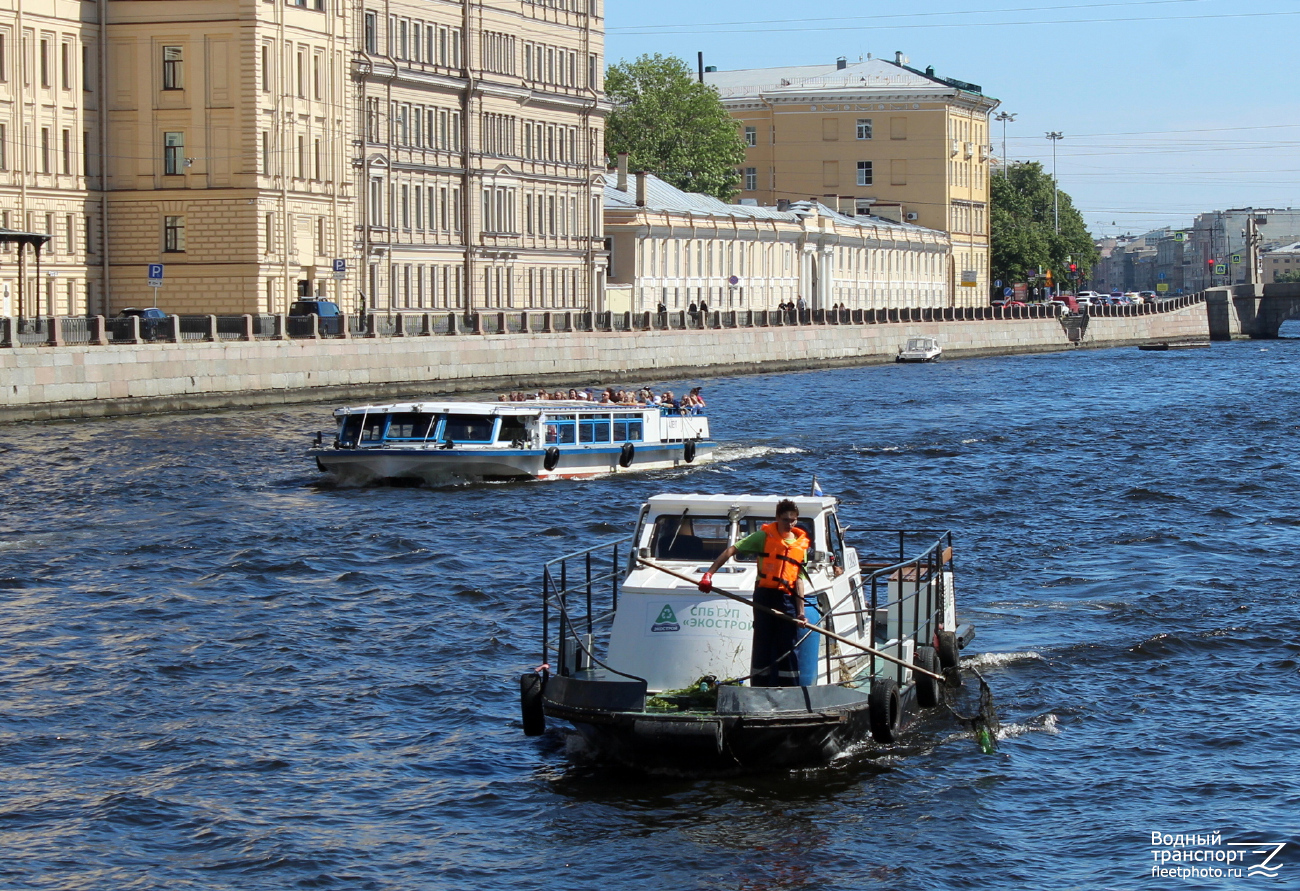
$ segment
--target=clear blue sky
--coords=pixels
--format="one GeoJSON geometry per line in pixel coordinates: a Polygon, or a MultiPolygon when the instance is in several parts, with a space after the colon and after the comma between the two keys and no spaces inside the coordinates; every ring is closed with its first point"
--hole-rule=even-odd
{"type": "MultiPolygon", "coordinates": [[[[953,0],[894,6],[832,0],[810,5],[760,0],[714,0],[710,2],[607,0],[607,59],[611,63],[650,52],[681,56],[694,68],[698,50],[719,70],[835,62],[837,55],[891,57],[901,49],[915,67],[978,84],[1018,118],[1006,128],[1009,158],[1041,160],[1051,172],[1051,147],[1045,132],[1062,131],[1055,162],[1061,187],[1071,195],[1095,236],[1142,232],[1162,225],[1187,226],[1197,212],[1243,206],[1300,208],[1300,12],[1298,0],[1143,0],[1066,4],[1057,0],[953,0]]],[[[993,124],[993,143],[1001,151],[1001,124],[993,124]]]]}

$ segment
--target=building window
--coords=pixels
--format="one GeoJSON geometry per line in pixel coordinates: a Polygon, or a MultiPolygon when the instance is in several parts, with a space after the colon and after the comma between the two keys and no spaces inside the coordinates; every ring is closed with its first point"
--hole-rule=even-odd
{"type": "Polygon", "coordinates": [[[184,157],[184,134],[180,132],[165,132],[164,137],[164,175],[179,175],[183,173],[184,157]]]}
{"type": "Polygon", "coordinates": [[[860,140],[868,140],[872,139],[872,119],[858,119],[856,123],[856,138],[860,140]]]}
{"type": "Polygon", "coordinates": [[[182,46],[163,46],[162,51],[163,55],[162,90],[183,90],[183,72],[182,68],[183,60],[182,46]]]}
{"type": "Polygon", "coordinates": [[[71,175],[71,130],[64,129],[62,132],[61,158],[62,162],[62,173],[66,175],[71,175]]]}
{"type": "Polygon", "coordinates": [[[270,131],[263,131],[261,135],[262,148],[261,157],[261,174],[265,176],[270,176],[270,131]]]}
{"type": "Polygon", "coordinates": [[[0,170],[8,170],[7,157],[7,128],[5,124],[0,124],[0,170]]]}
{"type": "Polygon", "coordinates": [[[322,159],[321,140],[318,138],[314,140],[314,179],[318,181],[323,181],[322,170],[322,159]]]}
{"type": "Polygon", "coordinates": [[[748,167],[744,169],[744,187],[745,191],[755,191],[757,188],[757,169],[754,167],[748,167]]]}
{"type": "Polygon", "coordinates": [[[365,51],[373,55],[378,54],[377,13],[370,11],[365,12],[364,29],[365,51]]]}
{"type": "Polygon", "coordinates": [[[318,53],[313,56],[313,98],[319,101],[322,97],[323,91],[322,87],[323,83],[323,59],[322,55],[318,53]]]}
{"type": "Polygon", "coordinates": [[[857,185],[862,186],[868,186],[873,184],[873,163],[870,161],[859,161],[857,164],[857,185]]]}
{"type": "Polygon", "coordinates": [[[71,89],[71,74],[70,45],[66,43],[62,43],[60,48],[61,54],[61,86],[63,90],[67,90],[71,89]]]}
{"type": "Polygon", "coordinates": [[[744,129],[744,139],[746,147],[755,147],[757,144],[757,127],[747,126],[744,129]]]}
{"type": "Polygon", "coordinates": [[[164,216],[164,253],[185,252],[185,221],[183,216],[172,216],[164,216]]]}
{"type": "Polygon", "coordinates": [[[41,40],[39,47],[40,79],[41,86],[48,88],[50,85],[50,74],[49,67],[50,63],[49,54],[49,40],[41,40]]]}
{"type": "Polygon", "coordinates": [[[41,128],[41,172],[46,174],[50,173],[50,153],[51,149],[50,142],[50,132],[49,128],[41,128]]]}
{"type": "Polygon", "coordinates": [[[7,37],[4,33],[0,32],[0,82],[8,82],[7,67],[7,37]]]}

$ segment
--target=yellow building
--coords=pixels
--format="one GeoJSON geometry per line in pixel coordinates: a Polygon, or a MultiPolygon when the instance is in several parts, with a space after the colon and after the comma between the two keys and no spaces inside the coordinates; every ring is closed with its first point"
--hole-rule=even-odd
{"type": "Polygon", "coordinates": [[[989,140],[989,113],[999,105],[978,86],[910,68],[900,53],[894,62],[878,59],[828,65],[705,72],[705,82],[717,88],[725,106],[740,123],[747,147],[739,197],[765,204],[816,198],[847,215],[872,214],[950,233],[952,253],[947,276],[954,305],[985,305],[989,291],[989,177],[992,149],[989,140]]]}
{"type": "MultiPolygon", "coordinates": [[[[26,314],[115,313],[126,305],[153,304],[178,313],[283,312],[298,295],[336,298],[344,308],[589,307],[603,290],[600,196],[603,183],[602,0],[470,0],[456,4],[410,0],[368,4],[329,0],[98,0],[0,0],[0,226],[53,235],[38,280],[32,264],[24,289],[26,314]],[[165,266],[163,287],[150,288],[146,269],[157,262],[165,266]]],[[[15,313],[16,274],[12,254],[0,260],[0,312],[15,313]]]]}

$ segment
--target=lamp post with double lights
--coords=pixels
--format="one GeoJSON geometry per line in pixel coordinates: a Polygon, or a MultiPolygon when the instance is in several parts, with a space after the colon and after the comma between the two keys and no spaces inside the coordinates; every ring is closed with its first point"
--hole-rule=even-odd
{"type": "Polygon", "coordinates": [[[1002,123],[1002,162],[1004,177],[1006,180],[1009,174],[1006,146],[1007,137],[1006,130],[1007,122],[1012,122],[1016,119],[1017,115],[1003,111],[993,118],[1002,123]]]}

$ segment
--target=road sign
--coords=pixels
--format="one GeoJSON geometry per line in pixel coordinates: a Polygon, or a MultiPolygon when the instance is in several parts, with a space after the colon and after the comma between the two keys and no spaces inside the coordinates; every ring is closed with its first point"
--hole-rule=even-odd
{"type": "Polygon", "coordinates": [[[148,264],[148,284],[152,287],[161,287],[164,275],[164,264],[148,264]]]}
{"type": "Polygon", "coordinates": [[[961,274],[961,286],[968,287],[976,287],[978,283],[978,273],[974,270],[963,270],[961,274]]]}
{"type": "Polygon", "coordinates": [[[1240,254],[1235,254],[1231,256],[1231,262],[1234,264],[1240,264],[1242,260],[1240,254]]]}
{"type": "Polygon", "coordinates": [[[1184,242],[1186,238],[1186,233],[1182,232],[1174,232],[1174,242],[1184,242]]]}
{"type": "Polygon", "coordinates": [[[334,258],[332,261],[332,271],[335,273],[346,273],[347,269],[347,262],[345,258],[334,258]]]}
{"type": "Polygon", "coordinates": [[[730,286],[735,286],[739,285],[740,281],[739,276],[733,275],[728,278],[728,282],[730,286]]]}
{"type": "Polygon", "coordinates": [[[1156,290],[1160,292],[1167,292],[1170,286],[1166,283],[1161,283],[1156,285],[1156,290]]]}
{"type": "Polygon", "coordinates": [[[1158,273],[1158,275],[1159,281],[1164,281],[1167,277],[1166,273],[1162,272],[1158,273]]]}
{"type": "Polygon", "coordinates": [[[1015,294],[1014,289],[1010,287],[1005,287],[1007,288],[1003,288],[1003,297],[1011,297],[1015,294]]]}
{"type": "Polygon", "coordinates": [[[1002,280],[995,280],[994,285],[994,287],[1002,287],[1003,283],[1002,284],[1002,280]]]}
{"type": "Polygon", "coordinates": [[[1227,265],[1220,263],[1214,266],[1214,275],[1223,275],[1227,274],[1227,265]]]}

